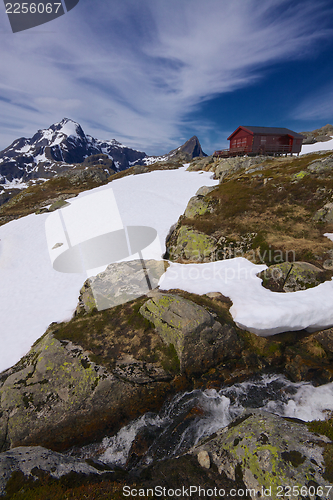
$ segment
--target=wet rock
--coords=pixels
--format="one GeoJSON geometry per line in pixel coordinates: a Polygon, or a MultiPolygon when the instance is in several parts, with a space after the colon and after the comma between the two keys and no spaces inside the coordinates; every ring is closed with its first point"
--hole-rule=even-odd
{"type": "MultiPolygon", "coordinates": [[[[216,465],[219,473],[225,473],[229,479],[234,480],[240,475],[245,485],[251,492],[252,499],[262,496],[262,488],[272,488],[264,498],[273,499],[277,498],[279,486],[286,485],[292,487],[315,485],[325,487],[330,483],[324,477],[325,467],[324,450],[330,441],[327,437],[311,433],[304,424],[299,423],[259,410],[248,410],[245,414],[234,421],[227,427],[220,430],[214,435],[192,449],[190,454],[195,455],[204,451],[209,454],[211,462],[216,465]]],[[[327,498],[333,498],[332,491],[327,498]]]]}
{"type": "Polygon", "coordinates": [[[240,353],[241,343],[234,328],[229,325],[222,325],[204,308],[177,295],[161,294],[149,300],[140,308],[140,312],[145,318],[154,323],[156,329],[165,343],[174,346],[180,362],[181,371],[189,373],[204,370],[229,357],[233,357],[240,353]]]}
{"type": "Polygon", "coordinates": [[[27,477],[34,477],[36,480],[40,471],[48,472],[54,478],[59,478],[71,472],[82,474],[101,474],[101,472],[84,461],[75,459],[39,446],[34,447],[18,447],[6,452],[0,453],[0,495],[4,495],[7,482],[15,471],[21,471],[27,477]]]}
{"type": "Polygon", "coordinates": [[[166,270],[169,264],[165,261],[147,260],[148,261],[135,260],[133,261],[110,264],[105,271],[87,280],[80,291],[79,301],[76,313],[84,312],[88,313],[95,309],[102,310],[127,302],[146,294],[152,289],[156,288],[159,280],[166,270]]]}

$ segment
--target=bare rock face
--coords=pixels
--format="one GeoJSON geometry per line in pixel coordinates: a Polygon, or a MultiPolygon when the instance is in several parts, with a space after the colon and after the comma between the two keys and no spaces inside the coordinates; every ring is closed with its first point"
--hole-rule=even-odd
{"type": "Polygon", "coordinates": [[[241,344],[234,328],[229,325],[222,325],[204,308],[177,295],[165,294],[159,294],[148,301],[141,307],[140,312],[145,318],[154,323],[156,329],[163,340],[168,345],[173,345],[179,358],[181,371],[188,373],[199,371],[210,367],[225,358],[232,357],[240,353],[241,349],[241,344]]]}
{"type": "MultiPolygon", "coordinates": [[[[305,424],[287,420],[275,415],[259,410],[248,410],[245,414],[191,450],[191,454],[197,456],[203,456],[203,452],[209,455],[210,462],[217,467],[219,474],[224,473],[231,480],[241,477],[248,491],[248,495],[253,499],[263,497],[271,500],[279,498],[279,493],[285,493],[285,487],[298,488],[304,487],[301,496],[307,496],[311,485],[320,489],[314,491],[325,491],[325,498],[333,499],[333,488],[328,487],[332,485],[325,477],[325,450],[333,448],[329,438],[309,432],[305,424]]],[[[205,461],[200,464],[205,467],[205,461]]]]}

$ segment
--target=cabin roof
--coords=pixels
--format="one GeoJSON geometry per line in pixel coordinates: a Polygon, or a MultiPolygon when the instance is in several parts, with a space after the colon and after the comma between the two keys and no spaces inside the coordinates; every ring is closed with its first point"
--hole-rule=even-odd
{"type": "Polygon", "coordinates": [[[254,135],[254,134],[267,135],[288,135],[294,138],[304,138],[302,135],[291,130],[286,128],[274,127],[268,127],[248,126],[240,126],[226,139],[229,140],[237,133],[239,129],[243,129],[246,130],[254,135]]]}

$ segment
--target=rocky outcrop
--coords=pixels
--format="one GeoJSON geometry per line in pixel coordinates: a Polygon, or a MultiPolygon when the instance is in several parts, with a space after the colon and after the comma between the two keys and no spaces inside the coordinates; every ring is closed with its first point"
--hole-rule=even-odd
{"type": "Polygon", "coordinates": [[[161,394],[165,397],[166,382],[173,377],[158,363],[145,362],[130,355],[120,354],[114,359],[112,371],[90,360],[90,353],[70,341],[59,340],[54,337],[55,331],[49,331],[16,366],[1,375],[0,449],[5,450],[14,446],[39,444],[58,450],[66,449],[73,444],[92,441],[98,436],[108,432],[112,434],[122,423],[122,419],[131,418],[142,405],[155,407],[161,394]]]}
{"type": "Polygon", "coordinates": [[[140,308],[140,312],[145,318],[154,323],[156,330],[166,344],[174,346],[180,362],[180,371],[188,373],[203,372],[212,366],[229,358],[237,357],[241,351],[242,344],[236,333],[235,328],[229,325],[223,325],[214,319],[213,315],[204,308],[178,295],[158,293],[140,308]]]}
{"type": "Polygon", "coordinates": [[[328,202],[320,209],[316,212],[313,218],[314,221],[322,222],[333,223],[333,204],[332,202],[328,202]]]}
{"type": "Polygon", "coordinates": [[[211,260],[216,260],[212,256],[218,248],[216,239],[185,225],[178,226],[167,241],[167,254],[170,260],[179,261],[207,262],[211,260]]]}
{"type": "Polygon", "coordinates": [[[333,126],[329,124],[326,125],[318,129],[312,130],[314,131],[301,132],[301,135],[304,135],[303,144],[313,144],[317,142],[324,142],[330,140],[331,140],[333,133],[333,126]]]}
{"type": "Polygon", "coordinates": [[[224,159],[215,164],[214,168],[215,176],[221,182],[223,182],[224,178],[229,175],[233,174],[240,171],[244,171],[248,173],[251,173],[255,171],[254,168],[257,170],[263,170],[259,165],[264,162],[266,158],[262,156],[257,156],[255,157],[236,157],[232,158],[224,159]]]}
{"type": "Polygon", "coordinates": [[[134,261],[110,264],[105,271],[94,277],[89,278],[84,284],[80,292],[79,301],[76,313],[84,312],[88,313],[95,309],[102,310],[133,300],[148,293],[152,289],[156,288],[159,280],[166,270],[169,265],[166,261],[146,260],[132,260],[134,261]]]}
{"type": "Polygon", "coordinates": [[[202,468],[210,468],[211,464],[216,466],[219,474],[224,473],[232,480],[241,479],[252,499],[262,497],[272,500],[287,493],[286,487],[294,492],[303,486],[303,492],[295,495],[309,496],[309,491],[319,492],[324,491],[327,498],[333,499],[332,485],[325,476],[326,468],[324,454],[328,445],[333,452],[333,446],[328,438],[309,432],[306,425],[270,414],[260,410],[248,410],[245,414],[197,446],[192,449],[191,453],[196,456],[202,468]]]}
{"type": "Polygon", "coordinates": [[[14,472],[19,472],[23,473],[25,477],[29,477],[37,480],[40,473],[43,472],[49,473],[51,477],[58,479],[72,472],[85,475],[92,474],[99,475],[103,473],[84,461],[73,458],[47,449],[40,446],[34,447],[18,447],[6,452],[0,454],[0,497],[4,494],[7,483],[14,472]]]}
{"type": "Polygon", "coordinates": [[[272,265],[257,275],[263,280],[262,284],[264,287],[277,292],[293,292],[310,288],[318,285],[329,277],[319,268],[307,262],[283,262],[283,263],[272,265]]]}
{"type": "Polygon", "coordinates": [[[331,171],[333,167],[333,155],[329,155],[322,158],[318,158],[318,159],[313,161],[308,165],[307,170],[312,173],[319,174],[327,173],[331,171]]]}

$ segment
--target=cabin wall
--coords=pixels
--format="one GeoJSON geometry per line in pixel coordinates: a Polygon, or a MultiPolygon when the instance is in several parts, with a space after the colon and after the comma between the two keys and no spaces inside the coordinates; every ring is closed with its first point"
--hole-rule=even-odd
{"type": "Polygon", "coordinates": [[[253,135],[246,131],[241,129],[230,139],[230,150],[237,148],[246,148],[248,152],[252,152],[252,141],[253,135]]]}

